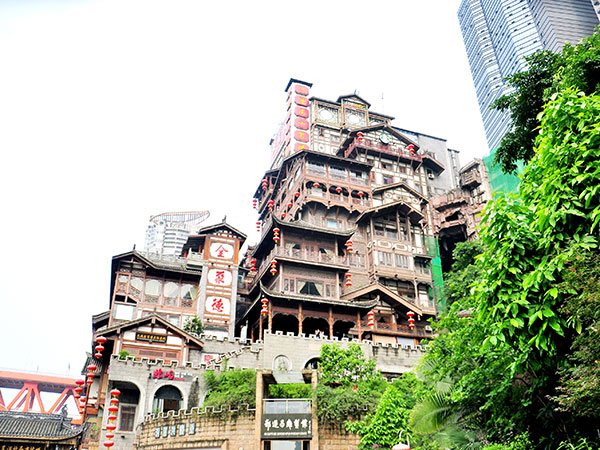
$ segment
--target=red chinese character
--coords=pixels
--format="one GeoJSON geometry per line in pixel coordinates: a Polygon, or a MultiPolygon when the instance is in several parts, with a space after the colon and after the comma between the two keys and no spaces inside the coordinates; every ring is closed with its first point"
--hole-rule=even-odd
{"type": "Polygon", "coordinates": [[[215,283],[219,284],[223,284],[225,283],[224,276],[225,271],[216,271],[215,279],[215,283]]]}
{"type": "Polygon", "coordinates": [[[153,378],[158,379],[162,378],[163,374],[162,369],[156,369],[153,373],[153,378]]]}
{"type": "Polygon", "coordinates": [[[223,300],[220,298],[215,298],[212,303],[212,309],[217,312],[222,313],[224,310],[223,300]]]}
{"type": "Polygon", "coordinates": [[[169,380],[173,380],[174,378],[174,372],[171,370],[164,374],[163,378],[168,378],[169,380]]]}
{"type": "Polygon", "coordinates": [[[217,253],[217,257],[221,257],[221,258],[225,257],[224,252],[227,250],[222,246],[224,245],[220,245],[216,250],[217,253]]]}

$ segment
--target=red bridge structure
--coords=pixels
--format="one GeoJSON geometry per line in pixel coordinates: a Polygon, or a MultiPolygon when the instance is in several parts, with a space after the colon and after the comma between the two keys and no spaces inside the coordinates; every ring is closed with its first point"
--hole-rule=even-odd
{"type": "Polygon", "coordinates": [[[73,424],[82,424],[82,419],[77,407],[77,402],[74,396],[74,390],[77,386],[74,378],[52,376],[39,374],[26,373],[0,370],[0,411],[40,412],[44,414],[55,414],[60,413],[61,408],[66,404],[70,397],[73,398],[73,411],[78,414],[72,421],[73,424]],[[41,394],[46,393],[59,394],[50,407],[45,408],[41,394]],[[3,397],[3,391],[6,396],[10,392],[6,389],[18,390],[17,394],[10,400],[3,397]]]}

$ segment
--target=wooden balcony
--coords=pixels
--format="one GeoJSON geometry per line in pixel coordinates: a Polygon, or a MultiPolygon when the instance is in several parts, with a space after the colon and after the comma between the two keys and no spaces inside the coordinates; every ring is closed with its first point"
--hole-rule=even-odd
{"type": "Polygon", "coordinates": [[[414,152],[410,152],[396,146],[386,145],[374,140],[364,138],[360,141],[355,137],[344,153],[344,157],[348,158],[355,150],[359,148],[374,152],[389,154],[406,161],[412,163],[420,164],[422,161],[422,156],[414,152]]]}

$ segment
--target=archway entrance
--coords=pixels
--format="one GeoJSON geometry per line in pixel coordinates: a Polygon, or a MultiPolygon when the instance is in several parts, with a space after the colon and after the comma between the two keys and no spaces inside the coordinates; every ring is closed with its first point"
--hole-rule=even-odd
{"type": "Polygon", "coordinates": [[[277,331],[281,331],[285,334],[292,332],[297,335],[298,329],[298,318],[294,316],[289,314],[278,313],[273,316],[272,323],[272,333],[275,333],[277,331]]]}
{"type": "Polygon", "coordinates": [[[303,321],[303,325],[302,329],[304,334],[309,335],[313,334],[316,335],[320,335],[323,337],[329,337],[329,324],[327,320],[320,318],[307,317],[303,321]]]}
{"type": "Polygon", "coordinates": [[[355,322],[350,321],[339,320],[334,323],[333,328],[333,335],[339,339],[345,338],[349,338],[349,331],[355,326],[355,322]]]}
{"type": "Polygon", "coordinates": [[[183,399],[181,392],[175,386],[167,385],[158,389],[154,395],[153,406],[153,412],[167,412],[172,410],[175,411],[182,409],[183,399]]]}

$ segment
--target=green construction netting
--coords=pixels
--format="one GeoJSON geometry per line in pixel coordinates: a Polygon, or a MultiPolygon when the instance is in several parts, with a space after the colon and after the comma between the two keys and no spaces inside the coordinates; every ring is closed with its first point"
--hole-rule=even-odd
{"type": "Polygon", "coordinates": [[[432,256],[431,266],[433,283],[434,298],[436,299],[438,311],[443,313],[446,309],[446,304],[444,291],[442,267],[438,242],[437,238],[429,237],[425,237],[425,243],[428,255],[432,256]]]}
{"type": "MultiPolygon", "coordinates": [[[[496,148],[490,152],[490,154],[482,159],[487,170],[490,184],[495,196],[498,193],[518,193],[519,189],[520,178],[517,175],[507,174],[503,172],[499,165],[494,163],[494,159],[496,148]]],[[[524,166],[522,162],[519,162],[517,172],[522,174],[524,166]]]]}

